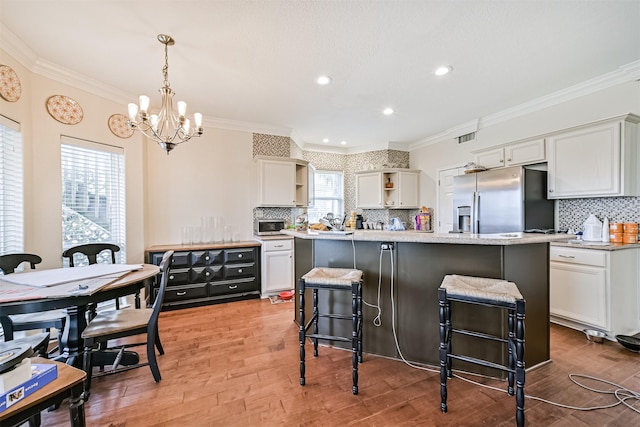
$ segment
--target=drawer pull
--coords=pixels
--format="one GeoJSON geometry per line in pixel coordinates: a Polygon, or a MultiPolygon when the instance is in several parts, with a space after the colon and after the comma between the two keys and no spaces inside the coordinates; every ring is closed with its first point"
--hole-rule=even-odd
{"type": "Polygon", "coordinates": [[[227,287],[231,290],[235,289],[239,286],[237,285],[230,285],[227,287]]]}
{"type": "Polygon", "coordinates": [[[210,275],[210,272],[206,272],[205,275],[208,276],[210,275]]]}
{"type": "Polygon", "coordinates": [[[242,258],[243,256],[243,254],[238,254],[238,258],[242,258]]]}
{"type": "Polygon", "coordinates": [[[238,273],[242,273],[244,271],[242,269],[238,269],[238,273]]]}
{"type": "Polygon", "coordinates": [[[173,280],[175,277],[176,276],[170,275],[169,278],[171,280],[173,280]]]}
{"type": "Polygon", "coordinates": [[[209,256],[206,256],[205,259],[206,260],[208,261],[210,258],[209,256]]]}
{"type": "Polygon", "coordinates": [[[181,291],[183,292],[176,292],[176,296],[183,296],[187,294],[187,292],[185,291],[181,291]]]}
{"type": "Polygon", "coordinates": [[[285,246],[281,244],[279,245],[274,245],[274,247],[279,248],[283,247],[285,246]]]}
{"type": "Polygon", "coordinates": [[[576,257],[572,256],[571,256],[559,254],[558,256],[562,258],[565,258],[572,259],[576,257]]]}

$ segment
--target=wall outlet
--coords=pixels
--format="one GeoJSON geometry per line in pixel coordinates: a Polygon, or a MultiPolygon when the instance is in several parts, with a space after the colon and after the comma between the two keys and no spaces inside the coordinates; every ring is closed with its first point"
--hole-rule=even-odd
{"type": "Polygon", "coordinates": [[[381,243],[381,250],[393,250],[393,243],[389,242],[385,242],[381,243]]]}

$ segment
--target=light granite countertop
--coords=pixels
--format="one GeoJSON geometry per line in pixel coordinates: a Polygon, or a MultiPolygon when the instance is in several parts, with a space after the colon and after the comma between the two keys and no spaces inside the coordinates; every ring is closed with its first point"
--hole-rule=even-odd
{"type": "Polygon", "coordinates": [[[492,234],[461,234],[439,233],[429,233],[410,230],[399,231],[356,230],[349,234],[337,232],[300,232],[292,230],[281,230],[282,234],[305,239],[353,240],[360,241],[379,241],[425,243],[456,244],[487,245],[512,245],[540,243],[562,241],[566,241],[570,238],[565,234],[502,233],[492,234]]]}
{"type": "Polygon", "coordinates": [[[593,242],[571,239],[567,241],[555,241],[551,243],[551,246],[569,247],[571,248],[586,249],[599,250],[612,251],[625,249],[629,249],[640,248],[640,244],[613,243],[609,243],[593,242]]]}

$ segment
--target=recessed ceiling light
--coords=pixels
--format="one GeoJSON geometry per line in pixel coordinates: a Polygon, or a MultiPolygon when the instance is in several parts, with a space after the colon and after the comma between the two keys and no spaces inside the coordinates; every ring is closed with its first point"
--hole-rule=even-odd
{"type": "Polygon", "coordinates": [[[341,140],[341,144],[343,145],[346,145],[347,143],[347,142],[343,140],[342,142],[341,140]]]}
{"type": "Polygon", "coordinates": [[[318,85],[326,85],[330,84],[332,80],[330,76],[328,76],[322,75],[324,76],[319,76],[316,81],[318,85]]]}
{"type": "Polygon", "coordinates": [[[454,69],[450,66],[441,66],[434,71],[434,74],[437,76],[443,76],[451,72],[454,69]]]}
{"type": "Polygon", "coordinates": [[[388,107],[383,110],[383,114],[386,115],[392,115],[394,112],[393,108],[388,107]]]}
{"type": "Polygon", "coordinates": [[[329,139],[327,138],[325,138],[321,141],[324,143],[328,143],[329,141],[329,139]]]}

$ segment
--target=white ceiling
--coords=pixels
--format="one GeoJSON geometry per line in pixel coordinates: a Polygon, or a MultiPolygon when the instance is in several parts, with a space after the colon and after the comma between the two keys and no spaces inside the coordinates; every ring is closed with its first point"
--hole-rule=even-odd
{"type": "Polygon", "coordinates": [[[397,148],[438,136],[453,128],[613,72],[637,67],[640,56],[640,0],[593,1],[543,0],[536,1],[326,0],[162,0],[110,1],[0,0],[0,41],[5,49],[34,71],[80,86],[88,86],[123,104],[121,113],[126,113],[126,102],[135,102],[139,94],[147,94],[157,106],[164,62],[164,46],[155,39],[160,32],[173,36],[177,43],[169,49],[169,80],[178,100],[186,100],[190,113],[201,111],[205,116],[205,124],[292,136],[297,142],[306,147],[334,145],[345,139],[347,151],[369,146],[397,148]],[[439,65],[453,65],[454,72],[441,79],[431,73],[439,65]],[[325,88],[315,84],[316,76],[329,74],[334,82],[325,88]],[[390,105],[397,114],[383,117],[381,110],[390,105]]]}

